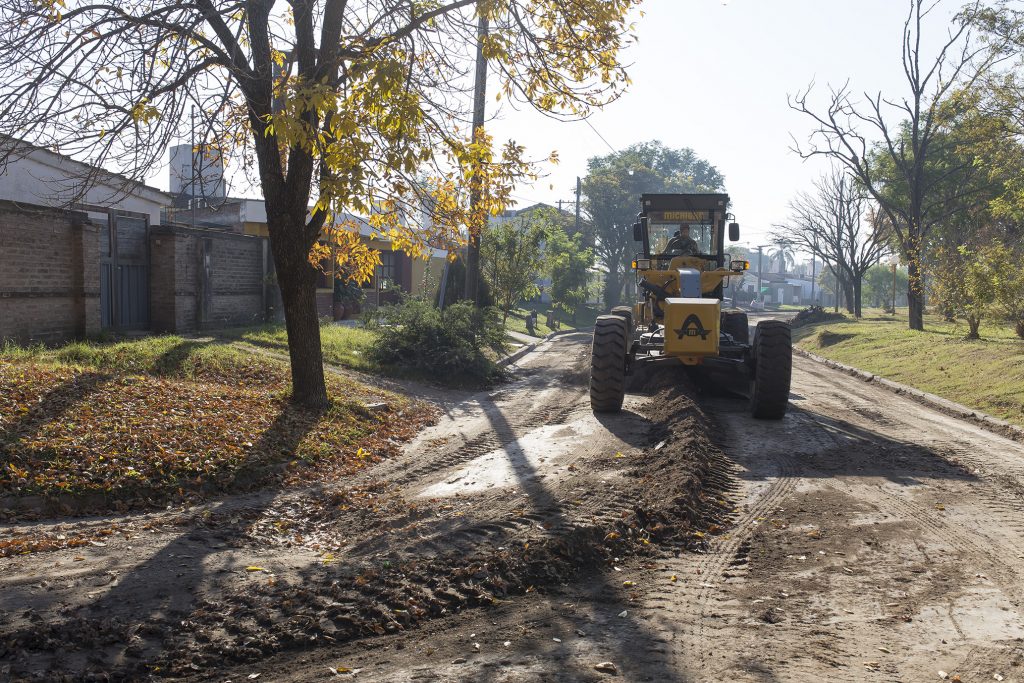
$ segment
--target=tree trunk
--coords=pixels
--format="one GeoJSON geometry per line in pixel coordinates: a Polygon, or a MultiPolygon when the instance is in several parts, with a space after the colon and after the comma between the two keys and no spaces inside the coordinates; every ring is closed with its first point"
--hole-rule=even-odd
{"type": "Polygon", "coordinates": [[[909,329],[923,332],[923,276],[919,264],[920,252],[907,253],[908,269],[908,287],[907,291],[909,315],[909,329]]]}
{"type": "Polygon", "coordinates": [[[967,339],[980,339],[979,329],[981,320],[980,317],[972,315],[967,315],[967,320],[969,328],[967,339]]]}
{"type": "Polygon", "coordinates": [[[474,307],[479,305],[480,245],[480,238],[479,234],[471,234],[467,247],[465,290],[465,298],[473,303],[474,307]]]}
{"type": "Polygon", "coordinates": [[[862,289],[863,285],[862,276],[855,276],[853,284],[854,306],[855,311],[854,312],[856,318],[862,318],[862,289]]]}
{"type": "Polygon", "coordinates": [[[844,306],[847,312],[851,314],[856,314],[855,303],[855,284],[852,277],[844,277],[841,282],[842,286],[844,302],[844,306]]]}
{"type": "Polygon", "coordinates": [[[620,304],[621,300],[621,295],[624,282],[624,276],[617,271],[609,271],[606,277],[605,282],[604,298],[607,308],[610,309],[620,304]]]}
{"type": "MultiPolygon", "coordinates": [[[[292,380],[292,402],[318,410],[326,409],[328,403],[324,373],[319,324],[316,306],[316,291],[317,271],[308,261],[309,249],[302,238],[300,229],[270,224],[271,234],[278,237],[271,242],[285,316],[292,380]]],[[[300,218],[298,226],[304,224],[300,218]]]]}
{"type": "Polygon", "coordinates": [[[1016,321],[1015,325],[1015,329],[1016,333],[1019,338],[1024,339],[1024,319],[1016,321]]]}

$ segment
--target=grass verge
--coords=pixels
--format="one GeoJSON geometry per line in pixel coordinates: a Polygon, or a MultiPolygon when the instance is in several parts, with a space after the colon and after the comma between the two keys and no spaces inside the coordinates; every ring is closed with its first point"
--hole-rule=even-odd
{"type": "Polygon", "coordinates": [[[325,412],[309,411],[289,403],[289,372],[285,364],[242,351],[223,342],[164,336],[110,344],[77,343],[54,349],[10,347],[0,348],[0,508],[16,506],[25,496],[52,498],[74,509],[119,509],[155,507],[182,500],[347,475],[376,460],[390,456],[435,415],[431,406],[336,376],[327,378],[331,404],[325,412]]]}
{"type": "MultiPolygon", "coordinates": [[[[381,372],[385,369],[378,367],[369,359],[368,352],[374,341],[373,333],[361,327],[350,327],[327,323],[320,326],[321,342],[325,363],[366,372],[381,372]]],[[[261,327],[226,330],[217,333],[220,338],[236,340],[277,351],[287,353],[287,334],[283,325],[266,325],[261,327]]]]}
{"type": "Polygon", "coordinates": [[[525,318],[530,312],[537,311],[537,324],[535,328],[535,336],[542,337],[556,330],[569,330],[589,327],[594,325],[597,316],[607,312],[595,306],[582,307],[577,313],[575,323],[566,313],[559,311],[555,313],[555,327],[547,326],[547,315],[550,309],[549,305],[536,302],[525,302],[519,307],[510,311],[505,324],[506,329],[524,334],[528,334],[525,318]]]}
{"type": "Polygon", "coordinates": [[[913,332],[907,329],[906,309],[894,316],[885,315],[878,311],[868,311],[860,321],[850,319],[845,322],[828,322],[794,329],[794,339],[799,347],[811,352],[980,410],[1024,427],[1024,342],[1016,337],[1010,327],[1003,325],[982,326],[982,340],[965,340],[966,325],[945,322],[938,316],[926,316],[924,332],[913,332]]]}

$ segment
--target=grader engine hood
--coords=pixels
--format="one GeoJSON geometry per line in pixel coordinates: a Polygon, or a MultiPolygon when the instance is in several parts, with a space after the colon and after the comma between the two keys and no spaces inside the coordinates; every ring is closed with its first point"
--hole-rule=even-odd
{"type": "Polygon", "coordinates": [[[677,270],[679,282],[679,291],[682,297],[687,298],[700,298],[702,294],[701,279],[701,272],[695,268],[680,268],[677,270]]]}

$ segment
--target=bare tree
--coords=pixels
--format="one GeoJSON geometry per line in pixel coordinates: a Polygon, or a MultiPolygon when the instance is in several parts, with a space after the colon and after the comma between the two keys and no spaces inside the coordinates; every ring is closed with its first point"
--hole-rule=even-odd
{"type": "Polygon", "coordinates": [[[357,254],[358,232],[334,222],[348,211],[369,215],[372,227],[402,249],[425,251],[426,236],[447,246],[466,229],[472,235],[507,202],[513,180],[529,172],[520,146],[510,143],[497,155],[489,139],[474,129],[468,113],[479,16],[492,26],[482,48],[503,96],[524,101],[553,116],[580,116],[621,93],[627,78],[616,57],[630,34],[626,16],[640,0],[288,0],[128,0],[105,4],[79,0],[0,0],[0,63],[0,133],[141,179],[161,162],[166,145],[188,137],[190,109],[196,106],[202,142],[243,165],[265,198],[271,247],[284,303],[295,401],[318,408],[327,404],[315,300],[317,244],[335,232],[342,256],[357,254]],[[429,207],[428,234],[414,228],[423,206],[429,207]],[[467,210],[469,193],[481,199],[467,210]]]}
{"type": "Polygon", "coordinates": [[[813,192],[801,192],[790,204],[791,219],[784,225],[775,226],[774,238],[791,243],[823,260],[836,278],[844,295],[848,310],[858,317],[862,315],[862,283],[864,274],[887,252],[889,232],[886,224],[869,198],[853,177],[839,169],[834,169],[830,174],[824,175],[815,182],[813,192]]]}
{"type": "MultiPolygon", "coordinates": [[[[957,203],[932,191],[939,185],[950,186],[950,177],[965,170],[962,166],[937,170],[928,166],[932,157],[942,151],[942,103],[955,88],[971,85],[1000,58],[997,52],[972,40],[967,20],[958,20],[949,31],[931,60],[921,54],[923,21],[941,4],[941,0],[909,0],[910,9],[903,28],[902,66],[909,90],[900,98],[864,93],[864,102],[855,101],[849,83],[830,89],[827,107],[818,110],[807,102],[813,86],[789,99],[790,107],[810,117],[817,125],[805,145],[795,143],[795,151],[805,159],[821,155],[834,161],[854,176],[874,199],[892,227],[896,245],[908,269],[909,328],[923,330],[923,242],[932,228],[950,215],[944,207],[956,207],[957,203]]],[[[976,13],[981,3],[976,1],[961,17],[976,13]]]]}

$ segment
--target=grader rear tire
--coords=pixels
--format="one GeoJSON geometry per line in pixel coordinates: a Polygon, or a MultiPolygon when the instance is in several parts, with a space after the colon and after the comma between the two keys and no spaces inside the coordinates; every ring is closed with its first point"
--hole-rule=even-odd
{"type": "Polygon", "coordinates": [[[623,317],[616,315],[602,315],[596,319],[592,350],[592,363],[590,383],[590,394],[592,410],[596,412],[620,412],[624,400],[628,333],[627,322],[623,317]]]}
{"type": "Polygon", "coordinates": [[[743,312],[730,311],[722,314],[722,331],[731,335],[736,343],[749,344],[749,326],[747,313],[743,312]]]}
{"type": "Polygon", "coordinates": [[[753,378],[750,395],[750,406],[752,417],[759,419],[782,419],[787,411],[791,381],[792,365],[792,345],[790,325],[786,322],[770,320],[759,322],[756,328],[752,352],[753,378]]]}

